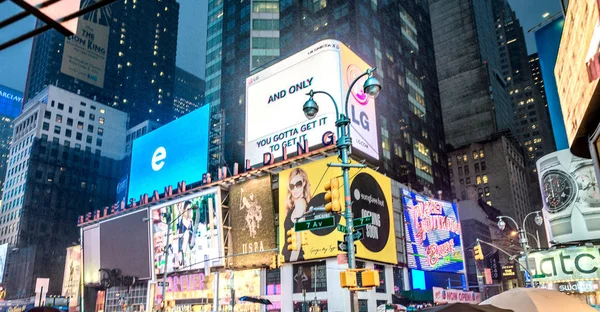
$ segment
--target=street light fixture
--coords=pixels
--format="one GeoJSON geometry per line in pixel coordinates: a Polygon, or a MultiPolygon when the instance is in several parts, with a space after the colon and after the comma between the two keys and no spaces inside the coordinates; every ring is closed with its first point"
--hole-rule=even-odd
{"type": "MultiPolygon", "coordinates": [[[[344,216],[346,220],[347,231],[351,235],[347,235],[347,242],[348,246],[354,246],[354,239],[352,235],[354,230],[353,221],[353,214],[351,208],[349,173],[350,168],[362,168],[367,167],[363,164],[350,164],[349,158],[351,142],[350,133],[350,126],[351,122],[348,116],[348,109],[350,94],[355,84],[364,76],[368,76],[363,85],[363,90],[365,94],[373,98],[377,97],[382,87],[380,82],[373,75],[376,67],[367,69],[367,70],[353,80],[348,89],[344,105],[344,110],[340,113],[338,105],[332,96],[328,93],[324,91],[315,91],[311,90],[308,94],[310,98],[303,104],[303,112],[308,119],[313,119],[317,114],[319,110],[318,104],[313,100],[314,94],[323,94],[328,95],[335,107],[336,115],[335,126],[336,124],[338,138],[336,142],[336,146],[341,160],[341,164],[329,164],[329,166],[338,167],[342,168],[342,172],[344,188],[344,194],[346,194],[344,216]]],[[[355,259],[355,252],[353,248],[348,248],[348,267],[353,270],[356,266],[355,259]]],[[[350,311],[355,311],[358,307],[358,299],[354,291],[350,289],[350,296],[351,300],[350,307],[350,311]]]]}
{"type": "MultiPolygon", "coordinates": [[[[504,222],[504,218],[511,220],[515,224],[516,230],[519,235],[519,241],[521,245],[525,259],[526,268],[527,272],[530,272],[528,258],[529,252],[529,248],[527,235],[532,235],[526,231],[525,226],[526,221],[529,216],[535,214],[534,222],[539,226],[543,223],[543,219],[540,215],[541,210],[537,211],[531,212],[524,217],[522,222],[522,226],[520,228],[518,223],[512,218],[508,216],[498,216],[498,227],[500,230],[504,230],[507,224],[504,222]]],[[[539,239],[538,242],[538,249],[539,247],[539,239]]]]}

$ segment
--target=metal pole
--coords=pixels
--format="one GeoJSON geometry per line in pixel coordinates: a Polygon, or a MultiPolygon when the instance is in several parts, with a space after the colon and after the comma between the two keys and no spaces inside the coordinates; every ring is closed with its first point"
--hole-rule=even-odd
{"type": "MultiPolygon", "coordinates": [[[[525,261],[525,265],[527,270],[527,274],[530,274],[529,262],[528,259],[529,249],[528,245],[527,234],[524,228],[520,228],[522,229],[519,229],[519,234],[521,246],[524,252],[525,261]]],[[[528,283],[526,279],[525,281],[525,286],[529,285],[529,281],[528,283]]],[[[533,276],[530,276],[530,281],[532,277],[533,276]]]]}
{"type": "Polygon", "coordinates": [[[166,293],[166,287],[168,271],[169,248],[170,246],[170,225],[171,221],[170,218],[167,224],[167,232],[165,246],[164,257],[165,255],[164,270],[163,275],[162,296],[162,307],[161,311],[165,311],[166,309],[166,303],[165,299],[166,293]]]}

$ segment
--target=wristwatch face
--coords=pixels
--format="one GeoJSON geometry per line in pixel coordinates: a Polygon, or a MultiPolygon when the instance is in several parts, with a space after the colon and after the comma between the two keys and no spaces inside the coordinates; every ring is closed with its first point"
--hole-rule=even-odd
{"type": "Polygon", "coordinates": [[[575,171],[573,175],[576,181],[579,191],[579,202],[590,205],[595,207],[600,206],[600,192],[596,178],[595,172],[593,166],[585,166],[575,171]]]}
{"type": "Polygon", "coordinates": [[[547,208],[550,213],[556,213],[561,211],[570,205],[575,198],[577,191],[575,183],[571,177],[562,171],[554,170],[550,170],[544,174],[542,181],[543,185],[543,190],[547,208]]]}

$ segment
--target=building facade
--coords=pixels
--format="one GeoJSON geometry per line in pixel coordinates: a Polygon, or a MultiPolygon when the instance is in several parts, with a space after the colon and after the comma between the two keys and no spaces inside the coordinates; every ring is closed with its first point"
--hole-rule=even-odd
{"type": "Polygon", "coordinates": [[[205,81],[202,79],[186,71],[179,67],[177,67],[175,73],[175,78],[173,98],[173,102],[174,118],[176,118],[186,114],[203,105],[204,103],[205,81]]]}
{"type": "Polygon", "coordinates": [[[0,86],[0,188],[4,188],[4,178],[6,174],[6,169],[13,132],[12,121],[20,114],[23,100],[23,93],[5,86],[0,86]]]}
{"type": "Polygon", "coordinates": [[[515,135],[514,115],[509,95],[505,89],[507,84],[501,72],[501,64],[495,39],[492,5],[489,0],[478,1],[468,0],[435,0],[430,2],[431,20],[440,91],[441,104],[443,113],[446,142],[455,147],[487,139],[497,132],[509,130],[509,136],[515,135]]]}
{"type": "MultiPolygon", "coordinates": [[[[29,100],[49,85],[54,85],[66,90],[114,107],[129,114],[133,125],[148,119],[166,123],[173,118],[173,100],[179,9],[179,4],[174,0],[163,1],[118,1],[86,16],[80,28],[92,33],[93,41],[103,53],[99,62],[81,50],[70,48],[73,42],[54,30],[47,31],[34,38],[25,93],[25,101],[29,100]],[[92,73],[72,65],[78,62],[88,62],[96,67],[92,73]],[[85,80],[93,75],[93,79],[85,80]]],[[[79,41],[89,39],[81,33],[70,39],[79,41]]],[[[81,4],[88,5],[92,0],[83,0],[81,4]]]]}
{"type": "Polygon", "coordinates": [[[78,230],[72,223],[80,213],[114,204],[116,186],[122,160],[125,156],[125,143],[127,114],[111,107],[55,87],[49,86],[25,104],[22,114],[13,121],[13,140],[11,144],[1,211],[0,241],[16,252],[11,252],[5,273],[7,298],[28,297],[34,293],[35,277],[50,277],[49,293],[59,293],[62,286],[62,268],[64,264],[64,250],[78,239],[78,230]]]}
{"type": "Polygon", "coordinates": [[[541,69],[539,56],[537,52],[528,56],[529,60],[529,63],[534,83],[542,99],[546,102],[546,97],[544,83],[542,74],[541,69]]]}
{"type": "Polygon", "coordinates": [[[211,164],[213,168],[234,162],[244,163],[243,147],[245,132],[245,78],[256,72],[325,38],[340,40],[369,64],[378,67],[376,75],[382,82],[383,88],[377,100],[377,110],[387,114],[378,114],[380,170],[402,183],[410,183],[415,189],[449,192],[446,166],[444,160],[445,142],[434,57],[431,51],[433,44],[428,8],[426,3],[401,3],[390,1],[369,4],[358,1],[309,2],[293,0],[289,1],[243,1],[238,3],[218,1],[209,1],[207,47],[206,102],[211,108],[214,119],[211,154],[211,164]],[[383,29],[395,29],[387,32],[383,29]]]}

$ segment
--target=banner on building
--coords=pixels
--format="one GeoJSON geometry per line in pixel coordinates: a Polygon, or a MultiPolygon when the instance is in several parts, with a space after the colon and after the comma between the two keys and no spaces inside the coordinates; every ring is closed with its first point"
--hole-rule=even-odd
{"type": "Polygon", "coordinates": [[[7,258],[8,245],[7,243],[5,244],[0,245],[0,283],[4,282],[3,280],[4,272],[6,264],[7,258]]]}
{"type": "Polygon", "coordinates": [[[491,277],[492,279],[497,281],[501,279],[501,267],[499,255],[498,251],[495,252],[495,253],[490,256],[487,257],[487,263],[491,273],[491,277]]]}
{"type": "Polygon", "coordinates": [[[464,257],[463,252],[460,221],[456,204],[426,197],[406,189],[402,189],[402,201],[404,208],[406,242],[407,246],[408,266],[413,269],[432,271],[439,271],[459,273],[464,271],[464,257]]]}
{"type": "Polygon", "coordinates": [[[537,161],[537,170],[539,174],[541,194],[544,204],[543,212],[548,241],[554,240],[562,243],[600,239],[600,190],[597,184],[597,178],[592,160],[576,157],[567,149],[548,154],[537,161]]]}
{"type": "Polygon", "coordinates": [[[75,35],[65,38],[62,62],[60,71],[65,74],[98,87],[103,88],[104,82],[109,36],[109,27],[89,21],[82,17],[78,18],[77,32],[75,35]]]}
{"type": "Polygon", "coordinates": [[[233,236],[232,242],[233,254],[238,255],[231,258],[234,267],[253,267],[262,266],[270,264],[271,256],[277,253],[274,251],[269,253],[264,251],[272,250],[277,248],[275,237],[275,225],[273,203],[273,195],[270,176],[260,178],[252,179],[244,183],[232,185],[229,194],[229,201],[231,226],[235,230],[231,232],[233,236]]]}
{"type": "Polygon", "coordinates": [[[433,287],[433,291],[434,303],[444,304],[459,303],[479,304],[482,300],[481,294],[476,292],[451,289],[446,289],[438,287],[433,287]]]}
{"type": "Polygon", "coordinates": [[[66,253],[66,258],[63,281],[62,292],[62,296],[69,298],[69,307],[74,307],[79,305],[79,296],[81,273],[80,274],[81,260],[81,247],[82,246],[78,245],[67,248],[66,253]]]}
{"type": "Polygon", "coordinates": [[[327,291],[327,270],[325,262],[316,262],[312,263],[293,264],[293,293],[302,293],[303,290],[310,293],[311,292],[327,291]]]}
{"type": "MultiPolygon", "coordinates": [[[[338,163],[337,155],[279,172],[279,232],[280,250],[287,262],[333,257],[338,256],[338,241],[344,241],[344,234],[334,226],[325,228],[306,231],[305,235],[295,232],[298,244],[298,250],[288,250],[287,231],[294,228],[294,222],[300,222],[310,220],[301,216],[312,207],[322,207],[325,203],[325,196],[324,183],[335,177],[339,177],[341,173],[339,169],[327,167],[329,163],[338,163]]],[[[350,194],[345,194],[353,199],[352,209],[355,218],[372,217],[372,224],[365,226],[363,239],[355,241],[357,258],[367,259],[387,263],[397,263],[396,246],[393,217],[390,179],[371,169],[356,169],[352,168],[349,173],[350,177],[350,194]]],[[[336,213],[334,223],[345,225],[346,220],[336,213]]],[[[314,216],[315,220],[329,216],[329,213],[314,216]]]]}

